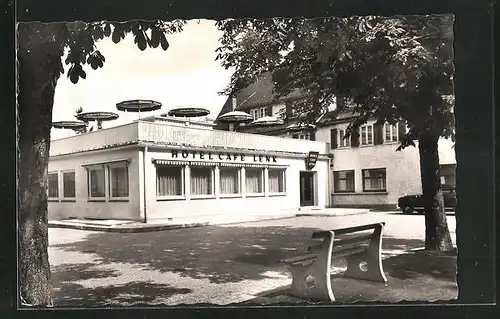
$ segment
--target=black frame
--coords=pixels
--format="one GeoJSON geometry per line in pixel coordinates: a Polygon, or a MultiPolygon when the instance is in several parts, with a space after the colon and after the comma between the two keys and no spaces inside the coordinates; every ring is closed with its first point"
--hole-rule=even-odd
{"type": "MultiPolygon", "coordinates": [[[[460,287],[459,305],[414,305],[409,309],[403,304],[378,307],[352,305],[332,308],[327,306],[305,307],[295,304],[293,312],[287,307],[216,308],[204,309],[199,307],[158,309],[96,309],[112,316],[122,316],[130,312],[131,317],[164,318],[164,310],[177,318],[189,318],[195,315],[201,318],[213,317],[222,315],[248,317],[267,315],[279,318],[325,317],[334,313],[338,316],[376,318],[383,317],[490,318],[499,317],[498,307],[491,304],[498,298],[495,293],[495,235],[495,197],[499,189],[494,187],[497,175],[494,154],[494,141],[496,136],[493,97],[493,46],[493,6],[491,0],[431,0],[405,1],[389,0],[357,1],[347,0],[310,2],[305,0],[287,1],[283,0],[242,2],[223,0],[208,6],[204,0],[188,0],[169,3],[167,12],[165,2],[150,2],[146,7],[142,1],[128,1],[126,7],[117,2],[88,0],[83,7],[74,0],[60,1],[19,0],[16,7],[11,0],[6,3],[0,23],[5,45],[3,56],[5,61],[0,67],[8,82],[0,88],[4,103],[13,107],[1,107],[0,126],[3,154],[0,175],[2,193],[0,206],[10,211],[17,210],[17,155],[15,65],[15,21],[40,21],[44,22],[106,20],[123,21],[140,18],[144,20],[182,18],[189,19],[198,17],[213,19],[253,17],[262,18],[277,16],[293,17],[298,16],[311,17],[333,15],[357,15],[376,14],[381,15],[451,13],[455,14],[455,68],[457,155],[457,195],[459,199],[457,210],[457,238],[460,248],[457,279],[460,287]],[[480,214],[469,214],[478,208],[482,208],[480,214]]],[[[5,229],[0,234],[3,245],[3,270],[0,275],[6,287],[2,291],[2,313],[15,315],[18,303],[16,290],[17,284],[16,214],[6,214],[1,224],[5,229]]],[[[30,317],[53,317],[54,311],[30,311],[30,317]]],[[[67,310],[81,318],[95,316],[94,312],[67,310]]]]}

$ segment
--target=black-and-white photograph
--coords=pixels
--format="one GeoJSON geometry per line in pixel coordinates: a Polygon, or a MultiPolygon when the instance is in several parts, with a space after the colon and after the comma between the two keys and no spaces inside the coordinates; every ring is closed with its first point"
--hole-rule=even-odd
{"type": "Polygon", "coordinates": [[[458,298],[456,222],[456,188],[454,60],[454,16],[450,14],[428,15],[360,16],[343,17],[144,21],[50,22],[20,22],[17,26],[19,185],[19,295],[21,307],[85,308],[116,307],[163,307],[207,304],[216,306],[297,305],[454,301],[458,298]]]}

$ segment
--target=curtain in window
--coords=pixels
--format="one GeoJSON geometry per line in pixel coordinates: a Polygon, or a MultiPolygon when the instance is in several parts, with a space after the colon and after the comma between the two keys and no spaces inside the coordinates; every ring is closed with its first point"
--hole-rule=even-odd
{"type": "Polygon", "coordinates": [[[90,197],[105,197],[105,173],[104,169],[94,169],[89,171],[90,179],[90,197]]]}
{"type": "Polygon", "coordinates": [[[74,198],[75,196],[75,172],[64,172],[63,175],[63,196],[66,198],[74,198]]]}
{"type": "Polygon", "coordinates": [[[220,167],[220,188],[221,194],[239,194],[239,174],[240,168],[234,168],[220,167]]]}
{"type": "Polygon", "coordinates": [[[208,195],[212,194],[212,168],[202,167],[191,167],[191,194],[196,195],[208,195]]]}
{"type": "Polygon", "coordinates": [[[268,173],[269,177],[269,192],[272,193],[283,193],[284,191],[284,170],[278,169],[269,169],[268,173]]]}
{"type": "Polygon", "coordinates": [[[374,190],[372,191],[381,190],[386,190],[386,174],[385,170],[365,170],[364,172],[365,186],[365,190],[367,191],[374,190]]]}
{"type": "Polygon", "coordinates": [[[54,197],[54,198],[58,197],[58,175],[57,173],[53,173],[48,175],[48,197],[54,197]]]}
{"type": "Polygon", "coordinates": [[[183,171],[182,167],[178,166],[170,166],[172,167],[165,166],[157,167],[157,196],[178,196],[182,195],[182,175],[183,171]]]}
{"type": "Polygon", "coordinates": [[[368,144],[367,141],[367,128],[368,127],[365,126],[361,127],[361,144],[363,145],[368,144]]]}
{"type": "Polygon", "coordinates": [[[347,191],[354,191],[354,172],[352,171],[338,171],[336,172],[335,173],[335,191],[340,191],[338,192],[347,191]]]}
{"type": "Polygon", "coordinates": [[[246,171],[246,192],[249,193],[263,193],[262,184],[262,169],[256,168],[247,168],[246,171]]]}
{"type": "Polygon", "coordinates": [[[129,193],[128,180],[128,167],[114,167],[110,168],[111,176],[111,181],[112,197],[128,197],[129,193]]]}

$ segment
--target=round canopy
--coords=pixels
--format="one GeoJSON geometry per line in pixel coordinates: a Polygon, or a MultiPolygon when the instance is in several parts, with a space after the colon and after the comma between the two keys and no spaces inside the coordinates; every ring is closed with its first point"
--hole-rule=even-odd
{"type": "Polygon", "coordinates": [[[119,117],[118,114],[111,112],[84,112],[86,113],[81,113],[76,116],[77,120],[88,121],[95,121],[93,120],[102,121],[106,121],[115,120],[119,117]]]}
{"type": "Polygon", "coordinates": [[[196,107],[180,107],[170,110],[168,113],[169,116],[184,117],[194,117],[205,116],[211,113],[208,109],[196,107]]]}
{"type": "Polygon", "coordinates": [[[154,111],[160,109],[162,105],[160,102],[158,102],[151,100],[127,100],[129,101],[124,101],[116,104],[116,106],[119,111],[132,112],[145,112],[154,111]]]}
{"type": "Polygon", "coordinates": [[[252,125],[261,126],[280,125],[281,125],[285,122],[284,121],[276,117],[270,116],[267,116],[257,119],[251,123],[252,125]]]}
{"type": "Polygon", "coordinates": [[[87,126],[86,125],[84,122],[78,121],[58,121],[52,123],[52,127],[60,129],[74,129],[72,130],[81,129],[87,126]]]}
{"type": "Polygon", "coordinates": [[[253,118],[250,114],[240,111],[232,111],[219,116],[218,119],[219,121],[227,123],[241,123],[250,122],[254,119],[253,118]]]}
{"type": "Polygon", "coordinates": [[[313,130],[317,127],[313,124],[297,123],[296,124],[292,124],[286,127],[286,130],[291,132],[295,131],[302,131],[313,130]]]}

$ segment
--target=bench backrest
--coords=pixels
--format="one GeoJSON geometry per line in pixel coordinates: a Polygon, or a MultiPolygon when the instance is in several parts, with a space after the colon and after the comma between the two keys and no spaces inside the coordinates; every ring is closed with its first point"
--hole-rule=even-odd
{"type": "MultiPolygon", "coordinates": [[[[385,222],[363,225],[352,227],[336,229],[330,230],[334,233],[334,241],[333,254],[344,251],[356,248],[368,248],[371,241],[376,234],[376,228],[382,228],[385,226],[385,222]],[[352,234],[354,235],[344,238],[340,238],[335,235],[350,235],[352,234]],[[359,234],[354,234],[368,230],[374,230],[371,232],[366,232],[359,234]]],[[[329,235],[330,231],[322,231],[313,233],[312,238],[315,239],[321,239],[329,235]]],[[[320,248],[321,244],[309,247],[308,250],[310,251],[314,251],[320,248]]]]}

